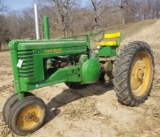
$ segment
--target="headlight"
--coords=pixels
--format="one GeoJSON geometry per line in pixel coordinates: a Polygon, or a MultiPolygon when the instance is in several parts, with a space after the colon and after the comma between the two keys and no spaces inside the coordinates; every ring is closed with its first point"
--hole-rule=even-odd
{"type": "Polygon", "coordinates": [[[101,46],[99,45],[98,44],[96,48],[99,50],[101,49],[101,46]]]}

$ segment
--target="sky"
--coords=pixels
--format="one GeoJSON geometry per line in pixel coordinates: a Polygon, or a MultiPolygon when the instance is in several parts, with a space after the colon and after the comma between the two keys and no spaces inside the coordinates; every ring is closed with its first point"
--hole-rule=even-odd
{"type": "MultiPolygon", "coordinates": [[[[7,6],[11,12],[13,10],[19,11],[23,11],[22,10],[28,7],[32,7],[34,5],[34,1],[36,0],[4,0],[5,4],[6,6],[7,4],[7,6]]],[[[86,0],[81,0],[82,7],[84,5],[86,0]]]]}
{"type": "Polygon", "coordinates": [[[7,6],[9,9],[10,10],[22,11],[24,9],[28,7],[32,7],[34,3],[34,0],[6,0],[4,1],[7,6]]]}

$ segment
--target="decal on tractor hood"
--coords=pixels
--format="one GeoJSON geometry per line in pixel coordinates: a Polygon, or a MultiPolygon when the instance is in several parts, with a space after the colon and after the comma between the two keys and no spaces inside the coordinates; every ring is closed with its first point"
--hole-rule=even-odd
{"type": "Polygon", "coordinates": [[[46,53],[54,53],[61,52],[63,50],[61,49],[48,49],[43,51],[46,53]]]}

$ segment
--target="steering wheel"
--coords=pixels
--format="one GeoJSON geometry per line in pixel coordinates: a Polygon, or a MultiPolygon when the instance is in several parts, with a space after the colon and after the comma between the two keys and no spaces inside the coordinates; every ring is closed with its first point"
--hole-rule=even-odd
{"type": "Polygon", "coordinates": [[[100,26],[102,25],[97,24],[93,26],[91,30],[91,37],[94,42],[100,42],[104,37],[104,29],[100,26]]]}

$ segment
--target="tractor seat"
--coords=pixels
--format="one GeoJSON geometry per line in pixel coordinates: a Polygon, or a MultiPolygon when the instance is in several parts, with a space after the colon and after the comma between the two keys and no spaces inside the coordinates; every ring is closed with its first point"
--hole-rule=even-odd
{"type": "Polygon", "coordinates": [[[97,42],[98,45],[103,46],[119,46],[120,44],[121,37],[121,33],[119,32],[115,32],[113,33],[108,33],[104,34],[104,38],[101,42],[97,42]]]}
{"type": "Polygon", "coordinates": [[[113,32],[115,33],[110,33],[104,34],[104,38],[101,42],[97,42],[96,44],[101,46],[101,47],[98,53],[100,57],[112,57],[117,55],[116,50],[120,45],[121,37],[121,33],[119,32],[113,32]]]}

